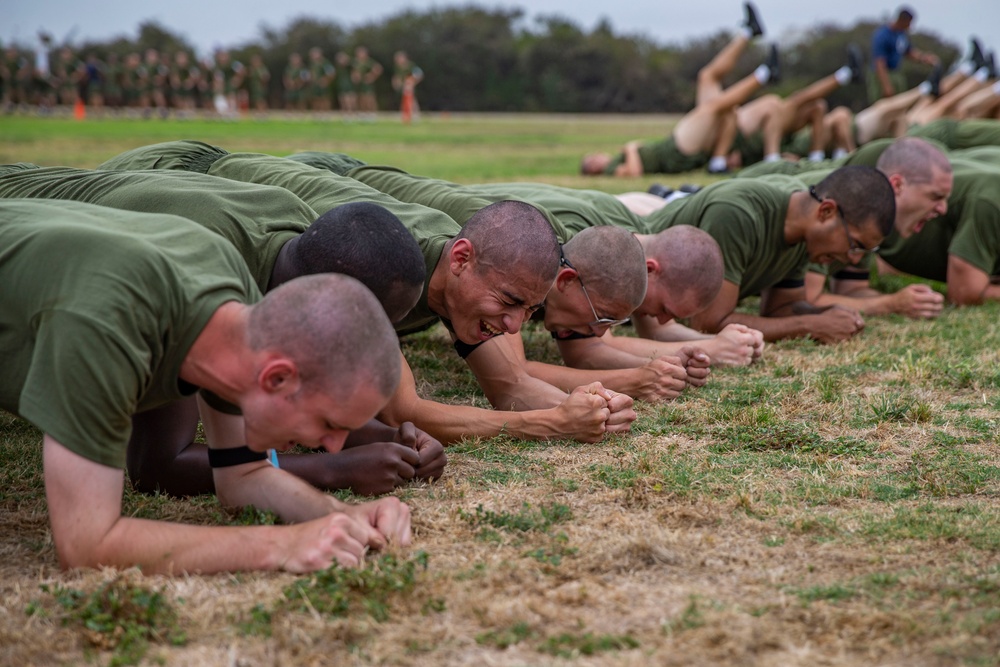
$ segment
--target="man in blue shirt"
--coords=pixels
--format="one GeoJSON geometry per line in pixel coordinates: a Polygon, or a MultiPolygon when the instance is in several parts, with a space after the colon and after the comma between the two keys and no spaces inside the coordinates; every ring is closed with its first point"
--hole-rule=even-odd
{"type": "Polygon", "coordinates": [[[872,42],[872,62],[873,76],[868,84],[869,103],[873,103],[879,99],[891,96],[907,88],[903,74],[899,68],[903,57],[930,65],[938,65],[940,61],[936,55],[913,48],[910,42],[908,33],[915,16],[913,9],[905,6],[899,8],[896,19],[892,23],[884,24],[874,31],[872,42]]]}

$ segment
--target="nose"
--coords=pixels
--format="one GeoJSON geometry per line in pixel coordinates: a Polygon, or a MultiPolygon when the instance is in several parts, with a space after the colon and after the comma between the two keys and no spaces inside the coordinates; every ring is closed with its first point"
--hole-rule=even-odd
{"type": "Polygon", "coordinates": [[[946,200],[942,200],[937,208],[938,216],[942,216],[947,213],[948,205],[946,200]]]}
{"type": "Polygon", "coordinates": [[[667,323],[674,319],[672,315],[668,313],[662,313],[655,316],[658,323],[662,325],[667,323]]]}
{"type": "Polygon", "coordinates": [[[334,430],[321,438],[320,443],[323,449],[330,453],[335,453],[341,451],[344,445],[348,434],[347,430],[334,430]]]}
{"type": "Polygon", "coordinates": [[[599,325],[590,325],[590,329],[596,336],[601,337],[610,329],[610,325],[606,324],[599,325]]]}

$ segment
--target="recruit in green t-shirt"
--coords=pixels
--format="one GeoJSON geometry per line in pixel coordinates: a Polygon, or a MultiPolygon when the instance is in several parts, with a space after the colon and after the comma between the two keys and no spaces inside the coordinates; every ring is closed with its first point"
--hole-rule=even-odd
{"type": "Polygon", "coordinates": [[[162,213],[180,216],[198,223],[228,240],[244,259],[259,288],[266,291],[274,263],[282,246],[305,230],[317,217],[314,210],[293,194],[281,188],[243,183],[201,174],[178,171],[98,171],[59,167],[19,171],[0,176],[0,198],[35,198],[72,200],[136,212],[162,213]]]}
{"type": "Polygon", "coordinates": [[[649,233],[656,233],[674,225],[685,224],[698,227],[709,233],[719,243],[724,259],[724,279],[739,286],[739,298],[755,294],[784,280],[803,280],[808,256],[804,243],[788,245],[784,237],[784,226],[791,194],[807,188],[799,179],[777,175],[755,179],[740,179],[724,181],[708,186],[696,194],[677,200],[645,217],[649,233]]]}
{"type": "Polygon", "coordinates": [[[192,222],[176,216],[135,213],[69,201],[14,199],[0,201],[0,348],[0,406],[23,417],[75,453],[99,464],[123,467],[133,414],[183,397],[195,388],[183,388],[179,375],[184,358],[213,313],[226,301],[257,302],[261,295],[236,250],[227,241],[192,222]]]}

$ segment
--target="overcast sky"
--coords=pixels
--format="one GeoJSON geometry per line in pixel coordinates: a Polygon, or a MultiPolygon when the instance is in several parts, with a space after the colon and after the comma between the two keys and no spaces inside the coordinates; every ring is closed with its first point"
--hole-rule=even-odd
{"type": "MultiPolygon", "coordinates": [[[[168,0],[161,3],[133,0],[0,0],[0,39],[5,44],[12,40],[34,45],[37,29],[44,28],[61,40],[71,34],[74,41],[136,35],[140,22],[154,19],[173,32],[179,33],[206,55],[215,46],[234,47],[259,36],[262,25],[283,29],[295,17],[308,16],[337,22],[348,29],[361,24],[379,21],[408,9],[422,10],[474,4],[483,7],[525,8],[528,19],[541,15],[560,14],[588,31],[602,18],[608,18],[616,34],[642,34],[661,44],[680,43],[737,26],[742,13],[742,3],[737,0],[699,0],[693,3],[676,0],[627,0],[619,3],[602,0],[531,0],[527,2],[473,2],[389,0],[168,0]]],[[[884,4],[867,0],[835,0],[821,3],[808,0],[756,0],[769,39],[788,40],[802,30],[824,22],[848,26],[860,19],[882,20],[892,15],[900,2],[892,0],[884,4]]],[[[932,31],[964,48],[970,35],[978,35],[986,48],[1000,48],[1000,0],[909,0],[917,15],[916,30],[932,31]]]]}

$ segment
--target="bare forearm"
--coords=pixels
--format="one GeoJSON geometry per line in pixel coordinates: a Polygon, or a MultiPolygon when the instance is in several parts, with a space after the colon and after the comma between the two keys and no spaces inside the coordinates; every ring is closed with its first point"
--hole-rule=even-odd
{"type": "Polygon", "coordinates": [[[299,523],[324,516],[335,510],[334,499],[287,471],[274,468],[268,461],[213,469],[218,498],[222,505],[228,507],[252,506],[258,509],[273,512],[287,523],[299,523]]]}
{"type": "Polygon", "coordinates": [[[466,437],[494,437],[503,433],[526,439],[547,439],[568,436],[565,432],[561,431],[556,420],[549,418],[550,410],[537,410],[525,412],[500,411],[461,405],[450,405],[419,399],[405,408],[395,408],[382,414],[381,419],[393,424],[409,421],[419,428],[446,445],[455,443],[466,437]]]}
{"type": "MultiPolygon", "coordinates": [[[[662,356],[675,356],[683,348],[691,345],[688,339],[679,339],[672,341],[661,339],[653,339],[616,336],[608,342],[608,344],[633,358],[641,359],[645,361],[662,356]]],[[[713,337],[696,333],[696,337],[689,340],[699,340],[699,344],[713,337]]]]}
{"type": "Polygon", "coordinates": [[[62,562],[66,567],[90,567],[109,566],[122,568],[139,566],[144,573],[178,574],[183,573],[205,573],[280,569],[281,535],[284,528],[274,526],[224,527],[195,526],[123,517],[118,519],[88,558],[74,555],[62,562]]]}
{"type": "Polygon", "coordinates": [[[566,366],[577,369],[611,369],[630,368],[644,365],[653,359],[665,353],[654,354],[652,350],[660,344],[634,338],[614,336],[609,332],[599,339],[595,339],[593,344],[577,347],[572,343],[560,343],[560,351],[566,366]],[[644,353],[648,348],[649,354],[644,353]]]}
{"type": "Polygon", "coordinates": [[[882,293],[871,289],[855,290],[849,294],[836,294],[828,292],[821,293],[812,303],[820,307],[826,307],[838,305],[853,309],[866,315],[883,315],[898,312],[893,295],[882,293]]]}
{"type": "Polygon", "coordinates": [[[992,284],[988,284],[980,291],[973,289],[960,289],[950,285],[948,289],[948,296],[949,300],[956,305],[980,305],[986,301],[995,301],[1000,300],[1000,285],[992,284]]]}
{"type": "Polygon", "coordinates": [[[636,364],[625,368],[601,369],[578,369],[531,361],[527,361],[528,371],[531,375],[559,388],[569,391],[575,387],[594,382],[600,382],[606,388],[632,396],[637,394],[641,384],[645,384],[636,364]]]}
{"type": "Polygon", "coordinates": [[[779,340],[809,336],[816,330],[813,326],[815,315],[759,316],[740,313],[732,313],[720,323],[719,328],[731,323],[739,323],[758,330],[763,334],[765,341],[771,342],[779,340]]]}

